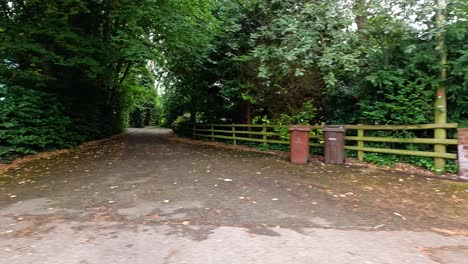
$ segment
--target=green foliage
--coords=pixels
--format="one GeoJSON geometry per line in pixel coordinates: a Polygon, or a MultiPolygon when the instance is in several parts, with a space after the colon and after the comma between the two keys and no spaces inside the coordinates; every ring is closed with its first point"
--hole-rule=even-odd
{"type": "Polygon", "coordinates": [[[317,113],[317,109],[314,104],[312,100],[311,100],[304,102],[301,108],[297,110],[294,114],[290,115],[286,114],[281,114],[279,118],[275,119],[273,123],[276,124],[282,125],[297,124],[305,124],[303,125],[311,124],[315,119],[317,113]]]}
{"type": "Polygon", "coordinates": [[[126,88],[123,90],[127,93],[123,97],[127,99],[124,109],[129,117],[128,121],[125,122],[131,127],[137,127],[154,126],[159,124],[159,118],[162,114],[161,104],[157,92],[154,88],[154,84],[155,78],[150,72],[147,67],[139,67],[141,68],[136,68],[128,75],[130,75],[125,82],[126,88]]]}
{"type": "Polygon", "coordinates": [[[8,162],[17,157],[42,151],[70,147],[75,146],[84,139],[75,129],[71,119],[65,115],[64,110],[60,103],[54,97],[48,94],[19,87],[0,88],[0,98],[4,98],[0,101],[0,163],[8,162]]]}
{"type": "Polygon", "coordinates": [[[193,128],[193,123],[191,122],[189,117],[185,116],[180,116],[172,123],[171,128],[177,135],[186,137],[190,137],[192,136],[193,128]]]}
{"type": "Polygon", "coordinates": [[[337,78],[342,73],[359,71],[356,63],[360,55],[359,50],[354,49],[349,43],[354,42],[353,35],[344,30],[352,23],[350,17],[341,15],[342,3],[338,1],[282,1],[276,3],[282,7],[272,11],[274,16],[269,23],[261,28],[250,37],[259,43],[254,48],[252,54],[261,61],[258,71],[259,77],[266,79],[267,83],[273,86],[286,76],[291,75],[295,77],[300,77],[308,75],[320,75],[319,79],[322,83],[315,89],[324,89],[323,85],[333,88],[338,82],[337,78]]]}
{"type": "Polygon", "coordinates": [[[290,148],[289,145],[279,144],[259,144],[258,147],[261,150],[266,151],[270,150],[279,151],[289,151],[290,148]]]}
{"type": "Polygon", "coordinates": [[[348,87],[339,87],[332,90],[325,94],[322,104],[322,115],[321,119],[328,124],[354,124],[358,123],[359,118],[360,114],[358,103],[361,99],[360,96],[356,90],[348,87]]]}
{"type": "MultiPolygon", "coordinates": [[[[393,167],[397,163],[407,163],[415,165],[419,167],[433,171],[435,170],[434,165],[433,159],[424,157],[406,156],[389,154],[371,153],[366,153],[364,156],[364,160],[375,164],[381,166],[388,166],[393,167]]],[[[445,167],[445,171],[449,173],[458,173],[458,167],[454,161],[449,161],[445,167]]]]}
{"type": "Polygon", "coordinates": [[[448,49],[450,77],[447,82],[448,96],[448,111],[450,122],[458,122],[463,127],[468,127],[468,48],[468,21],[461,20],[450,25],[447,30],[446,36],[448,49]]]}
{"type": "Polygon", "coordinates": [[[380,124],[418,124],[431,123],[432,117],[432,97],[433,91],[431,87],[434,80],[427,76],[411,76],[410,73],[399,70],[381,70],[371,74],[364,79],[369,83],[363,83],[363,86],[367,88],[361,96],[361,100],[358,103],[361,113],[360,119],[361,123],[380,124]]]}
{"type": "MultiPolygon", "coordinates": [[[[34,1],[12,0],[0,2],[0,87],[24,87],[25,94],[31,93],[48,94],[53,102],[42,96],[21,97],[10,107],[18,107],[20,101],[28,102],[32,100],[37,104],[34,115],[47,120],[44,124],[30,121],[28,115],[17,116],[17,122],[25,127],[9,126],[3,131],[4,135],[22,135],[11,145],[2,145],[1,159],[46,149],[51,149],[86,140],[101,138],[123,132],[130,122],[143,125],[154,124],[161,118],[161,101],[157,101],[155,86],[165,82],[164,77],[173,77],[173,83],[178,83],[177,79],[191,72],[191,65],[196,65],[204,57],[208,44],[202,36],[209,38],[215,26],[209,0],[180,1],[127,0],[105,1],[67,0],[61,1],[34,1]],[[57,142],[52,145],[51,140],[34,137],[33,131],[43,131],[46,123],[57,130],[46,130],[57,142]],[[65,125],[53,124],[46,116],[52,116],[65,125]],[[53,105],[44,107],[41,100],[53,105]],[[61,111],[51,112],[52,107],[56,107],[61,111]]],[[[6,101],[16,97],[12,89],[4,89],[6,101]]],[[[41,136],[47,132],[38,132],[41,136]]]]}
{"type": "Polygon", "coordinates": [[[370,162],[376,164],[380,166],[386,165],[387,166],[394,166],[398,161],[398,157],[395,155],[385,155],[377,153],[366,153],[364,157],[364,160],[368,162],[370,162]]]}
{"type": "MultiPolygon", "coordinates": [[[[314,121],[316,114],[317,110],[314,105],[312,100],[305,102],[302,106],[295,114],[291,115],[286,114],[282,114],[277,118],[273,119],[269,119],[267,115],[254,117],[252,123],[255,124],[262,124],[283,125],[300,124],[305,125],[310,124],[314,121]]],[[[285,140],[289,140],[290,136],[288,128],[284,127],[285,128],[280,127],[278,128],[274,128],[275,132],[280,134],[280,139],[285,140]]]]}

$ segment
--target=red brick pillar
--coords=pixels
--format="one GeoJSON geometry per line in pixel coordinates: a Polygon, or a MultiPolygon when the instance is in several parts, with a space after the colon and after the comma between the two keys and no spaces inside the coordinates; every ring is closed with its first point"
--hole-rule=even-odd
{"type": "Polygon", "coordinates": [[[459,175],[461,179],[468,180],[468,128],[459,128],[458,131],[458,155],[459,175]]]}

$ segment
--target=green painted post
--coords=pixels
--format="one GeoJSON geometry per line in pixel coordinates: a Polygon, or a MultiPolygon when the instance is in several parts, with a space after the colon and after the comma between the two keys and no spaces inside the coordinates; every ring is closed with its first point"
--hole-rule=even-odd
{"type": "Polygon", "coordinates": [[[232,129],[233,143],[234,146],[237,145],[236,135],[235,130],[236,132],[235,127],[233,123],[232,129]]]}
{"type": "MultiPolygon", "coordinates": [[[[364,157],[364,151],[360,150],[358,150],[357,155],[358,155],[358,159],[359,161],[363,161],[364,157]]],[[[363,138],[364,136],[364,130],[362,129],[358,129],[358,138],[363,138]]],[[[363,140],[359,140],[357,143],[357,144],[359,148],[363,148],[364,146],[364,142],[363,140]]]]}
{"type": "Polygon", "coordinates": [[[267,145],[267,127],[265,126],[264,125],[262,129],[263,145],[267,145]]]}
{"type": "Polygon", "coordinates": [[[211,134],[212,138],[211,136],[211,141],[214,141],[214,136],[213,138],[214,134],[214,133],[213,129],[214,131],[214,126],[211,126],[211,134]]]}
{"type": "MultiPolygon", "coordinates": [[[[436,50],[439,54],[440,78],[435,101],[434,118],[436,124],[445,124],[447,120],[447,107],[445,83],[447,79],[447,71],[446,67],[447,61],[447,48],[445,42],[445,36],[444,29],[446,21],[445,17],[446,7],[446,0],[437,0],[436,15],[436,26],[439,30],[435,33],[437,44],[436,50]]],[[[443,173],[445,170],[446,160],[442,158],[435,158],[434,161],[435,169],[437,173],[443,173]]],[[[438,128],[434,130],[434,139],[446,139],[446,128],[438,128]]],[[[446,145],[440,144],[434,144],[434,152],[439,153],[446,153],[446,145]]]]}
{"type": "MultiPolygon", "coordinates": [[[[444,158],[434,158],[434,163],[436,172],[439,173],[443,173],[445,169],[446,161],[444,158]]],[[[444,129],[435,129],[434,131],[435,139],[443,140],[446,139],[446,130],[444,129]]],[[[435,144],[434,147],[434,152],[442,154],[446,153],[446,145],[440,144],[435,144]]]]}

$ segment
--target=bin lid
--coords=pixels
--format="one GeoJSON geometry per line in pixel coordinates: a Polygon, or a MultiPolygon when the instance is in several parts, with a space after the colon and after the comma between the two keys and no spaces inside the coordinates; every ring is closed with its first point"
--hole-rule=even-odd
{"type": "Polygon", "coordinates": [[[292,125],[294,126],[290,126],[288,130],[291,131],[300,131],[309,132],[310,130],[310,126],[300,125],[292,125]]]}
{"type": "Polygon", "coordinates": [[[345,132],[346,130],[347,129],[343,126],[327,126],[322,130],[325,132],[345,132]]]}

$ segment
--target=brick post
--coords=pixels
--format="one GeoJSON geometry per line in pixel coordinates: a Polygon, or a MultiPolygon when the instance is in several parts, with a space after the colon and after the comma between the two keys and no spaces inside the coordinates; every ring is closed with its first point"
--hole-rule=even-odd
{"type": "Polygon", "coordinates": [[[458,131],[458,155],[459,175],[461,179],[468,180],[468,128],[459,128],[458,131]]]}

